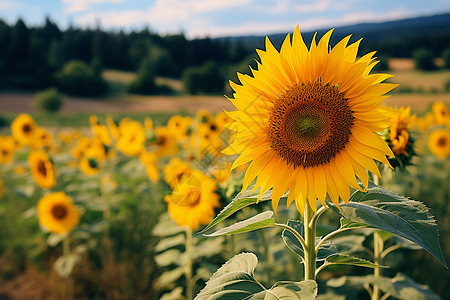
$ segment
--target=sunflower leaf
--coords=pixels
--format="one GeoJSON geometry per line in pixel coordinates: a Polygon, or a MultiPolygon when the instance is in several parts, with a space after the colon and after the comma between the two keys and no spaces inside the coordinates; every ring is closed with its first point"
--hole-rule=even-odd
{"type": "Polygon", "coordinates": [[[445,267],[447,267],[439,242],[439,232],[434,217],[429,213],[429,209],[422,203],[394,193],[388,190],[370,183],[366,193],[357,191],[351,196],[348,205],[341,204],[339,209],[332,203],[328,203],[329,207],[336,213],[342,217],[357,223],[364,223],[379,229],[384,230],[405,238],[419,245],[433,256],[445,267]]]}
{"type": "Polygon", "coordinates": [[[208,234],[202,234],[205,236],[217,236],[228,235],[247,232],[262,228],[271,226],[275,224],[274,218],[272,218],[273,214],[273,211],[266,211],[256,215],[250,218],[243,221],[238,222],[227,227],[220,229],[214,233],[208,234]]]}
{"type": "Polygon", "coordinates": [[[326,265],[334,265],[338,264],[358,266],[372,268],[380,267],[384,267],[385,266],[380,266],[367,260],[347,255],[337,254],[336,254],[328,257],[327,257],[325,261],[326,265]]]}
{"type": "Polygon", "coordinates": [[[269,300],[293,299],[314,300],[317,294],[317,285],[315,281],[309,280],[310,281],[294,282],[284,281],[275,283],[270,289],[266,289],[263,285],[256,280],[254,276],[254,271],[258,262],[257,257],[252,253],[242,253],[232,258],[228,261],[210,278],[205,287],[195,298],[195,300],[219,300],[234,299],[269,300]]]}
{"type": "Polygon", "coordinates": [[[213,221],[212,221],[201,231],[198,233],[204,233],[236,212],[250,205],[254,204],[258,202],[267,201],[272,199],[272,192],[271,190],[264,192],[258,200],[259,189],[252,193],[253,185],[237,195],[216,217],[213,221]]]}

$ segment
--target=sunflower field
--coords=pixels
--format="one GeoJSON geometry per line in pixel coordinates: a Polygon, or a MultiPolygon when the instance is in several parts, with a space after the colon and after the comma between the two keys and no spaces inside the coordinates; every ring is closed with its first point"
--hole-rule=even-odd
{"type": "Polygon", "coordinates": [[[427,112],[412,112],[410,107],[390,109],[388,94],[397,85],[387,82],[391,75],[371,72],[377,61],[372,52],[357,59],[359,41],[348,45],[350,36],[329,48],[330,31],[308,49],[297,27],[292,38],[288,35],[279,52],[267,39],[265,50],[257,50],[260,59],[251,75],[238,74],[239,83],[230,83],[234,93],[230,99],[237,111],[213,113],[203,109],[192,115],[173,114],[165,123],[148,117],[142,122],[132,118],[109,115],[91,115],[84,127],[41,127],[30,114],[20,113],[0,134],[0,299],[266,299],[449,299],[447,262],[450,256],[450,110],[444,102],[434,102],[427,112]]]}

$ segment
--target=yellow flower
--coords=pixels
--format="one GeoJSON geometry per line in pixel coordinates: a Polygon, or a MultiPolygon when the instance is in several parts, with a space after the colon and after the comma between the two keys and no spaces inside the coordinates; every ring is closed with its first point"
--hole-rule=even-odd
{"type": "Polygon", "coordinates": [[[190,130],[192,123],[192,119],[188,117],[183,117],[179,115],[174,115],[168,120],[167,127],[172,134],[179,140],[183,140],[187,137],[189,136],[191,129],[190,130]]]}
{"type": "Polygon", "coordinates": [[[450,155],[450,131],[445,129],[437,129],[431,133],[428,142],[428,146],[430,150],[433,154],[439,158],[444,159],[449,155],[450,155]]]}
{"type": "Polygon", "coordinates": [[[199,228],[201,224],[208,224],[212,219],[215,214],[214,209],[219,206],[219,197],[215,192],[217,188],[215,182],[199,171],[195,170],[188,179],[185,180],[182,184],[178,185],[170,196],[166,196],[165,199],[168,203],[168,210],[173,220],[174,220],[181,226],[187,226],[193,230],[195,230],[199,228]]]}
{"type": "Polygon", "coordinates": [[[208,110],[204,109],[200,109],[202,110],[197,111],[196,115],[196,119],[197,119],[199,123],[211,123],[213,120],[213,118],[208,110]]]}
{"type": "Polygon", "coordinates": [[[109,134],[108,129],[105,125],[101,124],[91,124],[91,129],[96,139],[100,140],[104,145],[109,146],[110,146],[112,142],[109,134]]]}
{"type": "Polygon", "coordinates": [[[410,115],[410,107],[404,108],[400,108],[400,113],[392,117],[392,124],[389,129],[389,139],[392,146],[393,153],[397,156],[398,155],[402,155],[409,156],[407,147],[411,142],[409,135],[412,125],[415,121],[416,115],[410,115]]]}
{"type": "Polygon", "coordinates": [[[185,177],[189,177],[193,171],[189,164],[180,160],[178,157],[175,157],[170,160],[170,163],[163,167],[164,179],[167,183],[173,189],[178,185],[180,185],[185,177]]]}
{"type": "Polygon", "coordinates": [[[224,130],[225,130],[227,124],[231,122],[233,120],[224,112],[220,112],[216,115],[215,120],[215,124],[218,128],[219,132],[221,132],[224,130]]]}
{"type": "Polygon", "coordinates": [[[81,214],[72,202],[72,199],[63,192],[56,192],[47,195],[40,199],[37,207],[39,222],[39,224],[49,232],[61,234],[69,232],[76,226],[78,225],[81,214]]]}
{"type": "Polygon", "coordinates": [[[11,163],[14,159],[15,148],[15,142],[13,137],[7,136],[0,136],[0,164],[7,164],[11,163]]]}
{"type": "Polygon", "coordinates": [[[52,143],[53,138],[51,134],[45,129],[40,127],[39,126],[36,130],[35,138],[32,143],[32,146],[36,148],[45,147],[49,147],[52,143]]]}
{"type": "Polygon", "coordinates": [[[140,159],[146,168],[146,171],[147,175],[152,182],[157,182],[159,179],[159,173],[156,164],[157,159],[155,154],[153,153],[148,153],[147,151],[143,150],[140,154],[140,159]]]}
{"type": "Polygon", "coordinates": [[[99,171],[99,163],[96,158],[90,157],[83,157],[80,162],[80,169],[87,175],[94,176],[92,175],[97,175],[99,171]]]}
{"type": "Polygon", "coordinates": [[[169,156],[178,153],[178,148],[176,143],[176,139],[172,133],[165,127],[160,126],[155,128],[155,139],[151,145],[152,151],[155,155],[160,156],[169,156]]]}
{"type": "Polygon", "coordinates": [[[446,125],[446,126],[450,126],[450,112],[447,106],[443,102],[440,101],[436,102],[432,105],[432,110],[434,118],[436,122],[436,123],[446,125]]]}
{"type": "Polygon", "coordinates": [[[28,161],[31,171],[33,177],[36,183],[41,187],[45,189],[49,189],[55,185],[55,179],[53,167],[52,163],[49,158],[47,154],[41,151],[34,151],[29,154],[28,161]]]}
{"type": "Polygon", "coordinates": [[[31,116],[27,114],[21,114],[15,118],[11,125],[11,130],[13,135],[18,142],[22,145],[30,145],[34,140],[36,136],[37,126],[35,122],[31,116]]]}
{"type": "Polygon", "coordinates": [[[231,165],[230,163],[226,163],[225,165],[212,171],[212,174],[218,183],[222,183],[226,182],[229,177],[230,177],[231,173],[230,168],[231,170],[231,165]]]}
{"type": "Polygon", "coordinates": [[[108,116],[105,120],[108,127],[110,133],[113,138],[117,140],[120,136],[120,132],[116,122],[115,121],[112,117],[108,116]]]}
{"type": "Polygon", "coordinates": [[[146,117],[144,121],[144,126],[146,130],[153,130],[154,126],[153,121],[150,117],[146,117]]]}
{"type": "Polygon", "coordinates": [[[389,96],[383,95],[394,88],[396,84],[380,83],[392,75],[384,74],[369,74],[376,63],[373,52],[357,59],[359,41],[347,46],[350,36],[345,37],[331,50],[329,42],[333,30],[326,33],[317,44],[314,37],[309,50],[305,44],[297,26],[294,32],[292,42],[288,34],[282,45],[279,53],[266,37],[266,50],[256,50],[261,60],[256,70],[252,70],[253,76],[237,74],[242,86],[230,81],[235,97],[230,100],[238,110],[227,114],[234,120],[228,127],[235,131],[233,144],[223,151],[229,155],[240,154],[233,164],[232,169],[251,161],[244,178],[243,190],[257,177],[255,188],[260,187],[260,195],[272,187],[273,207],[276,212],[280,197],[289,189],[288,205],[295,201],[298,209],[303,215],[306,200],[312,209],[316,211],[316,200],[325,205],[326,194],[337,206],[340,198],[347,204],[350,195],[349,186],[363,190],[358,184],[355,175],[360,178],[364,186],[368,185],[367,169],[379,176],[381,175],[373,159],[389,164],[385,155],[393,156],[391,149],[377,133],[390,125],[390,118],[396,112],[379,104],[389,96]]]}
{"type": "Polygon", "coordinates": [[[123,119],[121,122],[119,127],[120,135],[119,139],[116,144],[116,148],[124,154],[128,156],[134,156],[139,154],[143,148],[143,144],[145,140],[145,135],[144,128],[141,123],[130,119],[123,119]]]}

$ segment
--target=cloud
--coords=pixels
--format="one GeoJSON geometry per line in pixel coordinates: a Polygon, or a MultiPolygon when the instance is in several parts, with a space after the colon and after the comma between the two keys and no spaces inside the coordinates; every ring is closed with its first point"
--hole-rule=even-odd
{"type": "Polygon", "coordinates": [[[64,10],[67,13],[77,13],[89,10],[90,9],[97,4],[114,3],[120,3],[124,1],[125,0],[62,0],[63,4],[67,5],[66,6],[64,10]]]}
{"type": "Polygon", "coordinates": [[[24,4],[20,2],[11,0],[4,0],[0,2],[0,11],[4,11],[17,10],[23,8],[24,8],[24,4]]]}
{"type": "MultiPolygon", "coordinates": [[[[166,31],[173,31],[182,29],[187,24],[189,24],[189,29],[192,27],[209,27],[214,20],[208,15],[212,12],[227,10],[250,4],[253,0],[230,0],[226,1],[220,0],[211,0],[207,1],[201,0],[157,0],[154,5],[146,9],[140,10],[115,10],[96,12],[89,12],[76,18],[77,22],[88,27],[94,25],[99,21],[102,26],[111,27],[135,27],[138,25],[150,25],[162,28],[166,31]]],[[[80,1],[78,0],[62,0],[65,1],[80,1]]],[[[94,0],[97,1],[106,1],[104,0],[94,0]]]]}

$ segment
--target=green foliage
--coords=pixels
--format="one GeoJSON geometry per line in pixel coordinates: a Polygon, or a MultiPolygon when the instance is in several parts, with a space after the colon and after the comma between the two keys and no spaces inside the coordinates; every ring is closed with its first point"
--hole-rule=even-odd
{"type": "Polygon", "coordinates": [[[135,80],[131,82],[127,88],[128,93],[143,94],[143,95],[164,94],[170,94],[174,92],[170,87],[166,86],[160,86],[156,85],[154,73],[155,73],[155,67],[154,62],[149,58],[145,58],[141,63],[135,80]]]}
{"type": "Polygon", "coordinates": [[[369,225],[398,235],[406,238],[418,244],[437,259],[442,265],[447,266],[439,244],[439,235],[437,226],[433,216],[429,213],[429,209],[425,205],[420,202],[406,198],[376,185],[370,184],[367,192],[356,191],[351,197],[347,205],[342,204],[340,210],[333,204],[329,203],[330,208],[339,215],[354,222],[361,223],[365,223],[369,225]]]}
{"type": "Polygon", "coordinates": [[[35,95],[34,103],[33,101],[34,106],[44,111],[49,112],[58,112],[62,106],[64,101],[63,97],[58,91],[56,88],[51,88],[46,90],[45,90],[38,93],[35,95]]]}
{"type": "Polygon", "coordinates": [[[217,236],[235,234],[247,232],[255,230],[266,227],[272,226],[276,223],[273,217],[273,211],[266,211],[256,215],[248,219],[241,221],[210,234],[203,234],[206,236],[217,236]]]}
{"type": "Polygon", "coordinates": [[[450,69],[450,47],[445,49],[444,49],[442,53],[442,58],[444,63],[443,67],[446,69],[450,69]]]}
{"type": "Polygon", "coordinates": [[[83,96],[98,97],[104,95],[107,89],[107,83],[99,76],[98,71],[93,68],[84,62],[79,60],[74,60],[66,63],[61,71],[55,74],[55,80],[58,88],[62,91],[75,96],[83,96]]]}
{"type": "Polygon", "coordinates": [[[220,68],[218,63],[213,61],[209,61],[200,66],[190,67],[185,69],[182,75],[182,79],[185,90],[190,94],[207,94],[222,93],[224,90],[224,83],[225,81],[219,69],[220,68]]]}
{"type": "Polygon", "coordinates": [[[284,281],[275,283],[270,289],[266,289],[263,285],[254,278],[254,271],[257,265],[258,261],[257,257],[251,253],[241,253],[228,261],[220,268],[216,272],[207,283],[206,287],[197,295],[196,300],[243,299],[262,299],[266,300],[281,299],[297,299],[310,300],[315,299],[317,292],[317,284],[313,281],[291,282],[284,281]]]}
{"type": "Polygon", "coordinates": [[[422,48],[413,52],[413,56],[412,57],[415,63],[415,65],[416,69],[421,70],[428,71],[436,69],[436,67],[434,63],[434,57],[431,51],[426,48],[422,48]]]}
{"type": "Polygon", "coordinates": [[[345,276],[334,279],[330,279],[327,283],[328,286],[336,287],[351,286],[361,289],[366,285],[371,284],[377,284],[381,291],[382,291],[397,299],[408,300],[437,300],[442,299],[426,286],[417,283],[404,274],[399,273],[393,278],[384,277],[382,276],[376,277],[372,275],[364,276],[345,276]]]}

